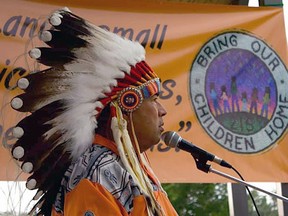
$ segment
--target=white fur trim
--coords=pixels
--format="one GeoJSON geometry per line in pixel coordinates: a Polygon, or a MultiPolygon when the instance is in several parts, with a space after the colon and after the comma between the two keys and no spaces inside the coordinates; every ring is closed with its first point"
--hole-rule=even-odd
{"type": "Polygon", "coordinates": [[[51,32],[47,31],[43,31],[40,35],[40,40],[45,41],[43,42],[48,42],[52,40],[52,36],[51,32]]]}
{"type": "Polygon", "coordinates": [[[17,85],[20,89],[24,90],[29,86],[29,82],[27,78],[21,78],[17,81],[17,85]]]}
{"type": "Polygon", "coordinates": [[[35,179],[30,179],[30,180],[26,182],[26,188],[30,190],[31,190],[35,189],[37,182],[35,179]]]}
{"type": "Polygon", "coordinates": [[[24,130],[20,127],[15,127],[12,129],[12,133],[13,137],[18,138],[18,139],[21,138],[24,134],[24,130]]]}
{"type": "Polygon", "coordinates": [[[29,56],[34,59],[38,59],[41,55],[41,50],[37,48],[33,48],[33,49],[29,51],[29,56]]]}
{"type": "Polygon", "coordinates": [[[59,15],[60,14],[55,13],[50,17],[49,21],[51,25],[55,26],[59,26],[61,23],[61,19],[59,15]]]}
{"type": "Polygon", "coordinates": [[[24,162],[26,163],[22,164],[22,168],[23,172],[28,173],[30,173],[33,169],[33,164],[30,162],[24,162]]]}
{"type": "Polygon", "coordinates": [[[16,97],[12,99],[11,103],[11,107],[17,110],[18,109],[19,109],[23,106],[23,102],[22,99],[21,99],[17,97],[16,97]]]}
{"type": "Polygon", "coordinates": [[[17,146],[13,151],[12,155],[13,155],[14,158],[19,159],[23,157],[24,155],[24,148],[20,146],[17,146]]]}
{"type": "Polygon", "coordinates": [[[69,12],[71,12],[71,10],[67,7],[63,7],[62,10],[69,12]]]}

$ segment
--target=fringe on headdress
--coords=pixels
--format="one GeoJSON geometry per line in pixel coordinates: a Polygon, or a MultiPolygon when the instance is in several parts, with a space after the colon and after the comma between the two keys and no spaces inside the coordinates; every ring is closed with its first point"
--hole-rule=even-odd
{"type": "Polygon", "coordinates": [[[39,37],[46,45],[42,47],[36,47],[29,51],[29,55],[39,63],[46,66],[45,70],[34,71],[25,77],[18,80],[18,86],[25,92],[11,99],[11,107],[18,111],[31,113],[14,127],[13,134],[17,140],[12,149],[12,156],[20,162],[23,171],[30,174],[26,184],[28,189],[39,189],[34,198],[39,201],[31,212],[39,210],[38,214],[45,214],[50,211],[64,173],[68,166],[81,155],[92,144],[97,126],[97,119],[104,107],[114,101],[118,117],[112,119],[112,129],[114,138],[126,168],[146,195],[152,199],[149,209],[150,215],[160,211],[153,193],[153,190],[148,178],[141,168],[141,161],[140,152],[135,152],[122,117],[121,111],[131,113],[139,107],[144,99],[158,92],[160,87],[160,82],[157,76],[145,62],[145,50],[138,42],[134,42],[97,27],[71,12],[66,8],[54,12],[48,19],[51,28],[40,32],[39,37]]]}
{"type": "MultiPolygon", "coordinates": [[[[131,112],[129,116],[133,132],[132,137],[135,142],[135,146],[133,146],[131,139],[128,133],[126,120],[123,118],[121,110],[117,104],[112,104],[116,110],[116,115],[112,117],[111,127],[113,134],[114,140],[117,145],[118,151],[125,167],[132,176],[135,182],[137,182],[139,187],[144,195],[146,203],[148,207],[148,216],[164,215],[160,205],[157,202],[155,197],[153,193],[153,188],[147,175],[144,171],[143,165],[149,168],[148,162],[144,156],[140,152],[139,145],[138,147],[137,137],[135,136],[133,122],[131,112]]],[[[163,191],[160,183],[158,182],[159,187],[163,191]]]]}

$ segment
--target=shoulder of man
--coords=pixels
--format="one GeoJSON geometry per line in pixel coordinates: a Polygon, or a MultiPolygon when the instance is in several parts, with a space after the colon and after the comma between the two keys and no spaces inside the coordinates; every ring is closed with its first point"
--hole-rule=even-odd
{"type": "Polygon", "coordinates": [[[126,204],[131,205],[133,197],[140,195],[140,190],[137,184],[133,181],[132,177],[129,173],[124,167],[122,162],[119,156],[109,149],[103,146],[94,145],[86,151],[84,155],[68,169],[65,175],[67,180],[67,192],[72,191],[82,179],[87,179],[94,183],[98,183],[112,194],[124,207],[130,209],[126,204]]]}

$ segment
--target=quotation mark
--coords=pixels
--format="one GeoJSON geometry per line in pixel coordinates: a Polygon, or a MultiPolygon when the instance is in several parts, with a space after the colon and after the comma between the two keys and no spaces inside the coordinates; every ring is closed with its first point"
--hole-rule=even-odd
{"type": "Polygon", "coordinates": [[[184,121],[180,121],[179,124],[180,127],[178,131],[182,131],[186,126],[185,132],[186,132],[191,129],[192,123],[189,121],[188,121],[185,123],[184,121]]]}

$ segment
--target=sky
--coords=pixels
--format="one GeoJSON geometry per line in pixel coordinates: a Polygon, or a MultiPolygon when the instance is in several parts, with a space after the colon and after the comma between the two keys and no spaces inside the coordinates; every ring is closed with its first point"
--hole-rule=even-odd
{"type": "MultiPolygon", "coordinates": [[[[25,183],[15,184],[15,182],[1,182],[0,180],[0,213],[3,212],[8,211],[12,209],[16,209],[18,211],[22,211],[26,209],[29,204],[29,202],[34,195],[35,193],[34,191],[30,191],[25,188],[25,183]],[[19,204],[19,197],[21,197],[21,204],[20,206],[19,204]],[[21,196],[25,190],[24,197],[22,197],[21,196]],[[7,197],[9,197],[8,201],[7,197]],[[13,198],[13,203],[12,201],[13,198]]],[[[265,190],[271,191],[275,193],[276,191],[276,184],[267,182],[265,183],[250,183],[256,186],[265,190]]],[[[286,34],[286,38],[288,38],[288,1],[286,0],[282,0],[282,1],[284,5],[284,14],[285,24],[286,34]]],[[[258,6],[258,0],[250,0],[249,2],[249,6],[258,6]]],[[[18,212],[14,212],[14,215],[17,215],[18,212]]],[[[264,194],[261,191],[260,194],[264,194]]],[[[286,39],[287,43],[288,45],[288,39],[287,41],[286,39]]]]}

